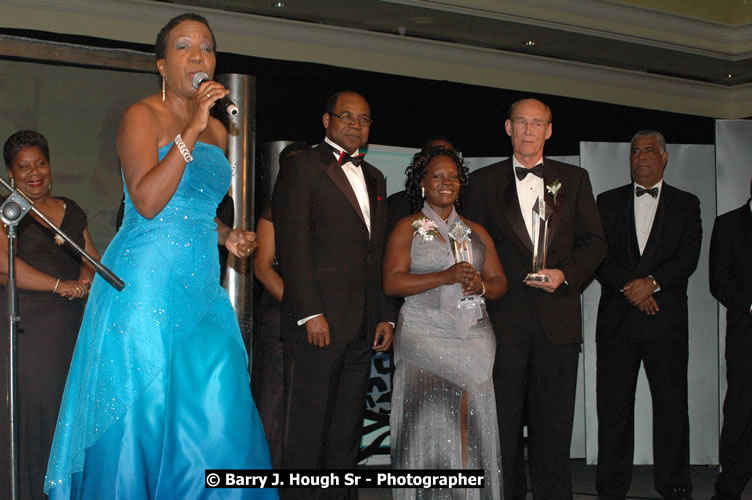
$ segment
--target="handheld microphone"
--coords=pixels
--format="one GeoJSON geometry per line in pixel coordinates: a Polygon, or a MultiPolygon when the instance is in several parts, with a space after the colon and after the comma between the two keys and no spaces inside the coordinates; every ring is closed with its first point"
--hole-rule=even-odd
{"type": "MultiPolygon", "coordinates": [[[[225,110],[229,116],[235,116],[239,114],[239,109],[232,101],[228,96],[224,96],[216,101],[216,103],[220,108],[225,110]]],[[[198,72],[193,76],[192,80],[192,84],[194,88],[198,89],[199,86],[205,81],[211,80],[207,73],[203,72],[198,72]]]]}

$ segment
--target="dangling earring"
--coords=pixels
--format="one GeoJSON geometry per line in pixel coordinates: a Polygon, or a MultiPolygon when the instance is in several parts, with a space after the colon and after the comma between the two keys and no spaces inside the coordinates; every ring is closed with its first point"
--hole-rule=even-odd
{"type": "Polygon", "coordinates": [[[10,183],[12,188],[15,189],[15,181],[13,177],[10,178],[10,183]]]}
{"type": "Polygon", "coordinates": [[[52,189],[52,183],[50,180],[50,183],[48,187],[48,193],[51,193],[52,189]]]}
{"type": "Polygon", "coordinates": [[[421,190],[422,198],[425,198],[425,189],[422,185],[421,190]]]}
{"type": "Polygon", "coordinates": [[[163,75],[162,80],[162,102],[165,102],[166,96],[165,78],[163,75]]]}

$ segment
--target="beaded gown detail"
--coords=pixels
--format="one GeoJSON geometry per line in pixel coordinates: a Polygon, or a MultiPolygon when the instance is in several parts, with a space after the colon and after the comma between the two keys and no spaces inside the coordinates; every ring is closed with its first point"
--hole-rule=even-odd
{"type": "MultiPolygon", "coordinates": [[[[45,486],[50,498],[133,498],[172,499],[277,497],[276,490],[225,489],[220,491],[204,488],[205,468],[270,468],[268,447],[251,394],[247,369],[248,358],[227,292],[219,284],[218,250],[215,217],[216,207],[230,184],[231,170],[221,148],[198,142],[177,190],[163,210],[152,219],[145,219],[136,211],[126,190],[124,223],[101,260],[127,284],[120,293],[98,276],[94,281],[71,364],[49,462],[45,486]]],[[[159,149],[160,160],[168,152],[171,142],[159,149]]]]}
{"type": "MultiPolygon", "coordinates": [[[[392,466],[397,469],[483,469],[485,473],[485,489],[393,489],[393,499],[420,498],[472,498],[503,499],[500,448],[496,407],[492,377],[495,352],[495,338],[484,304],[482,308],[482,318],[465,332],[458,331],[454,317],[441,310],[442,288],[455,285],[443,285],[406,298],[400,311],[394,338],[395,373],[394,377],[390,426],[392,466]],[[460,417],[463,394],[467,395],[467,434],[466,461],[464,465],[460,417]]],[[[437,237],[429,241],[417,233],[412,239],[410,274],[423,274],[446,270],[453,261],[449,245],[437,237]]],[[[484,259],[485,247],[478,237],[472,237],[474,267],[480,271],[484,259]]],[[[454,212],[445,226],[452,226],[454,212]]],[[[441,227],[443,221],[433,219],[441,227]]]]}

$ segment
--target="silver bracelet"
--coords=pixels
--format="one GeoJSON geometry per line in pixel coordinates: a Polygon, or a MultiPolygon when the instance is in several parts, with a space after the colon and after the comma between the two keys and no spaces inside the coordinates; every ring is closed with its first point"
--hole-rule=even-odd
{"type": "Polygon", "coordinates": [[[193,158],[191,154],[186,145],[182,139],[181,134],[178,134],[175,139],[174,142],[178,149],[182,155],[186,163],[189,163],[193,161],[193,158]]]}
{"type": "Polygon", "coordinates": [[[61,280],[59,279],[57,279],[55,285],[53,289],[52,294],[55,294],[58,288],[59,284],[61,280]]]}

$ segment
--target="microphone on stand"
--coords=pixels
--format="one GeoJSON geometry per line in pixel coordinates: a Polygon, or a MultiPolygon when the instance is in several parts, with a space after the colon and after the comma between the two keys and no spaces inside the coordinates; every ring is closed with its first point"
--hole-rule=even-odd
{"type": "MultiPolygon", "coordinates": [[[[232,117],[239,114],[239,109],[228,96],[224,96],[216,101],[216,105],[221,109],[225,110],[228,115],[232,117]]],[[[198,72],[193,76],[192,80],[192,84],[194,88],[198,89],[199,86],[205,81],[211,80],[207,73],[203,72],[198,72]]]]}

